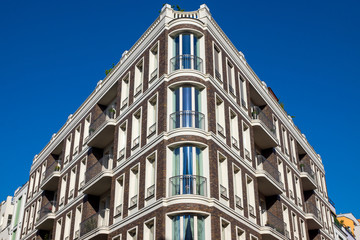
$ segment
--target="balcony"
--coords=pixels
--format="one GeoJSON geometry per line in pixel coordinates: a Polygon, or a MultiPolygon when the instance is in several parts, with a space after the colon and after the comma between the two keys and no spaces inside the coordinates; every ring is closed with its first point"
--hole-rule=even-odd
{"type": "Polygon", "coordinates": [[[102,114],[96,118],[90,126],[89,129],[89,136],[88,145],[92,147],[103,148],[112,142],[114,137],[115,123],[116,112],[114,107],[108,107],[102,114]]]}
{"type": "Polygon", "coordinates": [[[80,223],[80,237],[83,239],[107,239],[107,237],[109,233],[109,209],[103,209],[96,213],[91,216],[80,223]]]}
{"type": "Polygon", "coordinates": [[[194,55],[185,54],[183,55],[179,55],[170,59],[170,73],[174,72],[174,71],[187,69],[201,71],[199,72],[203,72],[203,61],[201,58],[194,55]]]}
{"type": "Polygon", "coordinates": [[[113,162],[113,155],[105,155],[98,161],[86,170],[85,177],[84,193],[87,194],[98,196],[102,195],[105,192],[111,187],[111,181],[113,174],[112,168],[113,162]]]}
{"type": "Polygon", "coordinates": [[[309,230],[314,230],[322,228],[322,225],[321,214],[317,207],[313,204],[310,202],[306,202],[305,205],[305,210],[306,212],[305,217],[307,221],[309,230]]]}
{"type": "Polygon", "coordinates": [[[205,115],[202,113],[196,111],[186,110],[184,111],[180,111],[170,114],[170,130],[172,130],[178,128],[198,128],[202,130],[205,130],[205,115]]]}
{"type": "Polygon", "coordinates": [[[258,180],[258,186],[259,192],[260,192],[265,196],[279,195],[280,194],[284,191],[284,187],[282,182],[281,181],[281,174],[276,167],[269,162],[265,157],[261,155],[257,155],[256,158],[257,160],[256,165],[256,169],[255,174],[258,180]]]}
{"type": "Polygon", "coordinates": [[[278,140],[276,136],[276,129],[272,122],[259,107],[253,105],[252,110],[252,124],[254,132],[254,138],[256,145],[263,149],[272,148],[278,146],[278,140]]]}
{"type": "Polygon", "coordinates": [[[43,190],[54,191],[58,188],[59,178],[60,178],[61,162],[60,160],[56,160],[48,167],[47,168],[43,174],[42,181],[40,188],[43,190]]]}
{"type": "Polygon", "coordinates": [[[262,239],[265,240],[276,240],[289,239],[290,237],[289,233],[286,229],[286,223],[281,219],[270,212],[266,211],[266,217],[264,217],[263,222],[262,226],[260,229],[260,234],[262,235],[262,239]]]}
{"type": "Polygon", "coordinates": [[[205,177],[194,175],[178,175],[180,176],[175,176],[170,178],[169,181],[169,192],[170,196],[173,196],[187,194],[192,194],[196,195],[207,196],[207,188],[206,183],[207,179],[205,177]]]}
{"type": "Polygon", "coordinates": [[[300,175],[302,182],[303,190],[306,191],[310,190],[314,190],[317,188],[315,174],[314,172],[309,165],[305,164],[301,163],[303,164],[300,164],[300,175]]]}
{"type": "Polygon", "coordinates": [[[55,217],[55,215],[56,201],[50,201],[40,209],[37,213],[35,225],[35,228],[39,230],[50,230],[53,228],[53,224],[55,217]]]}

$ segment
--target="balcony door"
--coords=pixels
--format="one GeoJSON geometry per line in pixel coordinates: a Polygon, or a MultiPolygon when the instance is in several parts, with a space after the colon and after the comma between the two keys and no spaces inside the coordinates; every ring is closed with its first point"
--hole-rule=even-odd
{"type": "Polygon", "coordinates": [[[173,64],[174,64],[174,70],[183,69],[197,69],[198,71],[198,61],[197,57],[199,56],[199,48],[198,39],[194,34],[188,33],[183,33],[178,35],[178,36],[174,38],[174,56],[175,60],[173,64]]]}

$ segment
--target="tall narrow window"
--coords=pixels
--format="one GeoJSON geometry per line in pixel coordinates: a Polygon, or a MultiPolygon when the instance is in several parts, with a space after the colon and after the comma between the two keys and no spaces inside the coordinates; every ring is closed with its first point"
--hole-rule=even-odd
{"type": "Polygon", "coordinates": [[[236,97],[235,83],[235,79],[234,68],[232,64],[228,61],[227,62],[227,73],[229,89],[229,93],[234,97],[236,97]]]}
{"type": "Polygon", "coordinates": [[[317,168],[316,167],[316,172],[317,178],[318,188],[321,193],[322,193],[322,183],[319,169],[317,168]]]}
{"type": "Polygon", "coordinates": [[[321,173],[321,177],[322,183],[323,188],[324,196],[327,197],[327,191],[326,186],[325,177],[323,173],[321,173]]]}
{"type": "Polygon", "coordinates": [[[299,239],[299,233],[298,226],[298,222],[296,214],[292,212],[292,218],[293,228],[293,232],[295,239],[299,239]]]}
{"type": "Polygon", "coordinates": [[[221,53],[218,47],[214,45],[214,65],[215,73],[215,77],[218,81],[222,82],[221,73],[222,70],[221,65],[221,53]]]}
{"type": "Polygon", "coordinates": [[[294,202],[295,202],[294,189],[293,184],[293,180],[292,173],[291,169],[287,168],[287,180],[288,184],[289,198],[294,202]]]}
{"type": "Polygon", "coordinates": [[[149,138],[156,135],[157,123],[157,95],[156,95],[150,99],[148,103],[147,114],[147,137],[149,138]]]}
{"type": "Polygon", "coordinates": [[[228,173],[227,160],[223,155],[219,154],[219,184],[220,196],[224,198],[226,199],[224,200],[228,200],[228,173]]]}
{"type": "Polygon", "coordinates": [[[236,240],[246,240],[246,235],[245,231],[239,228],[236,228],[236,240]]]}
{"type": "Polygon", "coordinates": [[[146,192],[145,194],[146,200],[150,200],[150,199],[154,198],[155,194],[155,190],[156,186],[155,181],[157,180],[155,179],[156,173],[156,157],[155,153],[147,157],[146,163],[146,167],[145,186],[146,192]]]}
{"type": "Polygon", "coordinates": [[[230,126],[231,132],[230,130],[231,136],[231,144],[232,148],[239,152],[240,148],[239,140],[239,136],[238,117],[236,113],[230,110],[230,126]]]}
{"type": "Polygon", "coordinates": [[[294,141],[293,137],[290,136],[290,144],[291,152],[292,160],[296,165],[297,161],[297,156],[295,144],[295,139],[294,141]]]}
{"type": "Polygon", "coordinates": [[[32,228],[32,226],[34,218],[35,208],[35,204],[32,204],[30,212],[28,227],[28,230],[31,230],[32,228]]]}
{"type": "Polygon", "coordinates": [[[118,161],[119,161],[125,158],[126,146],[127,138],[126,140],[127,126],[127,122],[125,122],[119,127],[118,136],[118,161]]]}
{"type": "Polygon", "coordinates": [[[137,209],[138,204],[138,200],[139,182],[139,165],[137,165],[130,170],[129,196],[129,209],[133,210],[134,209],[136,208],[137,209]]]}
{"type": "Polygon", "coordinates": [[[90,115],[86,117],[84,124],[83,140],[83,145],[85,145],[89,137],[90,124],[91,120],[91,115],[90,115]]]}
{"type": "Polygon", "coordinates": [[[63,176],[63,177],[61,181],[61,186],[59,200],[59,206],[62,206],[65,202],[65,193],[67,185],[67,175],[63,176]]]}
{"type": "Polygon", "coordinates": [[[23,224],[22,231],[23,236],[26,232],[28,223],[29,212],[29,208],[25,211],[23,224]]]}
{"type": "Polygon", "coordinates": [[[35,176],[34,177],[35,173],[31,175],[28,189],[28,199],[32,197],[33,191],[34,182],[35,176]]]}
{"type": "Polygon", "coordinates": [[[326,208],[327,218],[327,220],[329,224],[329,233],[332,233],[333,231],[332,226],[331,222],[332,223],[330,212],[328,208],[326,208]]]}
{"type": "Polygon", "coordinates": [[[129,94],[129,77],[130,73],[122,80],[121,91],[121,110],[123,110],[128,106],[129,100],[128,98],[129,94]]]}
{"type": "Polygon", "coordinates": [[[41,184],[42,182],[43,181],[45,177],[45,173],[47,165],[47,164],[46,160],[42,165],[41,169],[40,182],[41,184]]]}
{"type": "Polygon", "coordinates": [[[198,215],[192,215],[188,214],[190,215],[179,215],[171,217],[172,221],[172,240],[193,239],[195,239],[196,236],[198,240],[205,240],[205,236],[207,235],[205,231],[205,217],[198,215]]]}
{"type": "Polygon", "coordinates": [[[285,184],[285,177],[284,170],[284,166],[283,162],[279,159],[278,160],[278,170],[280,173],[280,181],[285,184]]]}
{"type": "Polygon", "coordinates": [[[71,224],[71,220],[72,212],[70,212],[66,214],[65,220],[64,235],[64,239],[67,240],[69,239],[70,235],[71,224]]]}
{"type": "Polygon", "coordinates": [[[151,220],[150,220],[146,222],[145,221],[144,228],[144,240],[155,240],[155,220],[153,219],[151,220]]]}
{"type": "Polygon", "coordinates": [[[133,115],[132,126],[132,151],[139,149],[140,145],[140,141],[141,125],[141,110],[139,110],[133,115]]]}
{"type": "Polygon", "coordinates": [[[78,186],[78,190],[81,190],[85,184],[85,180],[86,164],[86,158],[84,158],[80,163],[79,179],[78,181],[79,185],[78,186]]]}
{"type": "Polygon", "coordinates": [[[76,206],[75,214],[75,218],[74,222],[75,220],[74,227],[74,235],[73,239],[78,239],[80,236],[80,226],[82,214],[82,204],[77,207],[76,206]]]}
{"type": "Polygon", "coordinates": [[[276,137],[279,141],[278,142],[281,147],[280,137],[280,133],[279,122],[277,118],[275,117],[273,117],[273,123],[275,127],[276,131],[276,137]]]}
{"type": "Polygon", "coordinates": [[[61,235],[62,223],[62,219],[61,217],[58,221],[57,219],[55,233],[55,238],[53,239],[57,240],[60,240],[61,238],[60,239],[61,235]]]}
{"type": "Polygon", "coordinates": [[[221,240],[226,240],[231,239],[231,227],[229,222],[224,220],[221,220],[221,240]]]}
{"type": "Polygon", "coordinates": [[[64,165],[68,163],[70,159],[70,153],[71,147],[72,135],[70,134],[71,135],[66,138],[65,151],[65,158],[64,165]]]}
{"type": "Polygon", "coordinates": [[[300,219],[300,231],[301,239],[305,240],[306,239],[305,226],[305,221],[302,219],[300,219]]]}
{"type": "Polygon", "coordinates": [[[244,78],[239,74],[240,91],[240,97],[242,108],[243,106],[246,110],[247,108],[247,91],[246,82],[244,78]]]}
{"type": "Polygon", "coordinates": [[[149,79],[149,83],[151,83],[156,79],[158,78],[158,44],[157,44],[150,50],[149,69],[149,75],[150,73],[149,79]]]}
{"type": "Polygon", "coordinates": [[[142,92],[143,80],[143,60],[141,60],[135,67],[135,72],[134,89],[134,95],[135,97],[140,96],[138,95],[142,92]]]}
{"type": "Polygon", "coordinates": [[[38,188],[39,181],[40,175],[40,168],[38,168],[35,174],[34,190],[34,193],[37,192],[38,188]]]}
{"type": "Polygon", "coordinates": [[[255,201],[255,197],[254,182],[252,178],[248,176],[246,176],[246,190],[248,202],[248,211],[249,219],[253,221],[254,223],[256,220],[255,201]]]}
{"type": "Polygon", "coordinates": [[[240,168],[239,168],[234,165],[233,164],[234,170],[234,186],[235,202],[235,206],[239,211],[240,209],[241,214],[243,214],[243,194],[242,185],[241,172],[240,168]]]}
{"type": "Polygon", "coordinates": [[[242,124],[243,129],[242,130],[243,142],[244,154],[244,158],[251,160],[252,157],[251,152],[251,143],[250,132],[250,128],[244,123],[242,124]]]}
{"type": "Polygon", "coordinates": [[[216,97],[216,110],[217,128],[217,133],[224,139],[226,138],[225,131],[225,117],[224,104],[223,100],[218,97],[216,97]]]}
{"type": "Polygon", "coordinates": [[[202,71],[202,59],[198,56],[200,56],[199,49],[199,41],[198,37],[191,33],[183,33],[176,36],[173,41],[173,51],[174,57],[170,61],[170,68],[171,66],[170,72],[181,69],[192,69],[202,71]]]}
{"type": "Polygon", "coordinates": [[[297,198],[297,202],[298,206],[302,207],[302,199],[301,195],[302,197],[300,186],[300,181],[298,177],[296,175],[295,178],[295,185],[297,198]]]}
{"type": "Polygon", "coordinates": [[[75,191],[76,177],[77,170],[76,166],[71,170],[70,177],[70,183],[69,188],[68,199],[74,198],[75,191]]]}
{"type": "Polygon", "coordinates": [[[40,216],[39,213],[40,215],[41,203],[41,198],[39,198],[36,205],[36,209],[35,214],[36,216],[35,221],[39,220],[40,216]]]}
{"type": "Polygon", "coordinates": [[[115,185],[115,207],[114,216],[118,217],[121,216],[122,216],[123,207],[124,191],[124,175],[122,175],[116,180],[115,185]]]}
{"type": "Polygon", "coordinates": [[[285,225],[285,237],[290,238],[290,227],[289,212],[288,208],[284,205],[283,206],[283,217],[285,225]]]}
{"type": "Polygon", "coordinates": [[[81,127],[81,123],[75,130],[74,144],[73,147],[73,154],[74,156],[78,154],[79,152],[80,137],[81,127]]]}
{"type": "Polygon", "coordinates": [[[286,129],[283,127],[282,130],[283,141],[284,151],[286,155],[289,155],[288,144],[288,138],[286,129]]]}
{"type": "Polygon", "coordinates": [[[127,240],[137,240],[137,228],[134,228],[130,230],[127,232],[127,240]]]}

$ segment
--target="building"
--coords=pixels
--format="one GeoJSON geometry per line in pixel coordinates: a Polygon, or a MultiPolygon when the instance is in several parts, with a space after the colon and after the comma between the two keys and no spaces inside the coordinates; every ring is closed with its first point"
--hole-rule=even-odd
{"type": "Polygon", "coordinates": [[[337,216],[337,220],[348,230],[349,230],[356,239],[360,239],[360,220],[355,218],[355,216],[351,213],[347,213],[343,214],[338,214],[337,216]]]}
{"type": "Polygon", "coordinates": [[[351,240],[355,240],[355,236],[354,238],[352,231],[347,228],[346,228],[337,220],[337,216],[336,211],[335,204],[329,197],[329,202],[331,203],[330,207],[332,222],[333,220],[334,230],[334,239],[337,240],[346,240],[344,239],[351,240]]]}
{"type": "Polygon", "coordinates": [[[1,202],[0,207],[0,239],[2,240],[9,239],[9,237],[11,234],[10,226],[11,224],[13,213],[14,204],[13,203],[13,198],[10,196],[8,196],[6,200],[1,202]]]}
{"type": "Polygon", "coordinates": [[[11,238],[8,239],[15,240],[19,240],[21,237],[22,222],[25,204],[27,191],[28,183],[27,183],[17,189],[14,194],[13,201],[14,204],[12,216],[13,216],[11,223],[11,238]]]}
{"type": "Polygon", "coordinates": [[[125,240],[144,239],[223,239],[254,240],[291,239],[302,240],[313,239],[326,240],[335,238],[322,160],[277,101],[275,94],[254,73],[242,53],[237,50],[214,20],[206,5],[202,5],[196,12],[175,12],[169,5],[165,5],[157,18],[129,51],[124,52],[119,62],[78,109],[68,120],[39,154],[35,156],[30,172],[28,191],[22,229],[22,239],[100,239],[125,240]]]}

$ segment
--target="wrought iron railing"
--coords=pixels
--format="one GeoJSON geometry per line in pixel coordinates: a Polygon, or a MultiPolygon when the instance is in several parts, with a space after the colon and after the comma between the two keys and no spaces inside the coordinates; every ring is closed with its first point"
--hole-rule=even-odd
{"type": "Polygon", "coordinates": [[[276,138],[276,128],[273,123],[265,114],[258,106],[252,106],[252,119],[260,120],[268,129],[273,137],[276,138]]]}
{"type": "Polygon", "coordinates": [[[46,179],[48,179],[49,176],[51,176],[53,172],[59,172],[61,169],[61,160],[55,160],[50,166],[46,168],[45,172],[43,174],[43,179],[42,177],[43,181],[42,179],[43,183],[46,179]]]}
{"type": "Polygon", "coordinates": [[[177,70],[184,69],[190,69],[197,70],[202,72],[203,70],[203,62],[201,58],[194,55],[185,54],[183,55],[179,55],[174,57],[170,59],[170,72],[173,72],[177,70]]]}
{"type": "Polygon", "coordinates": [[[257,169],[265,170],[277,183],[281,188],[283,188],[283,184],[281,180],[281,174],[275,166],[268,161],[265,157],[261,155],[257,155],[257,169]]]}
{"type": "Polygon", "coordinates": [[[48,214],[53,213],[55,212],[56,202],[57,201],[50,201],[42,207],[41,208],[37,213],[36,221],[39,221],[48,215],[48,214]]]}
{"type": "Polygon", "coordinates": [[[101,159],[96,162],[90,167],[87,170],[85,174],[85,183],[87,183],[96,176],[100,173],[106,170],[110,170],[112,169],[113,155],[109,154],[110,155],[104,155],[101,159]]]}
{"type": "Polygon", "coordinates": [[[170,190],[169,189],[170,196],[186,194],[192,194],[204,196],[207,196],[206,185],[206,178],[202,176],[192,175],[178,175],[180,176],[175,176],[170,178],[169,180],[169,184],[170,190]]]}
{"type": "Polygon", "coordinates": [[[272,212],[267,211],[267,219],[266,226],[268,226],[274,229],[278,232],[283,235],[285,235],[286,224],[283,220],[271,213],[272,212]]]}
{"type": "Polygon", "coordinates": [[[205,128],[205,117],[203,113],[195,111],[187,110],[183,111],[180,111],[170,114],[170,130],[177,128],[189,127],[202,129],[203,131],[205,128]]]}
{"type": "Polygon", "coordinates": [[[107,108],[90,124],[89,131],[89,136],[90,136],[100,127],[104,124],[104,122],[110,119],[114,119],[116,116],[116,109],[114,105],[112,105],[107,108]]]}
{"type": "Polygon", "coordinates": [[[97,228],[101,227],[108,226],[109,220],[109,209],[103,209],[96,213],[91,216],[80,223],[80,236],[82,236],[88,233],[97,228]]]}
{"type": "Polygon", "coordinates": [[[307,213],[313,214],[317,219],[317,220],[321,222],[322,221],[321,219],[321,215],[320,211],[314,204],[310,202],[306,202],[305,205],[306,214],[307,213]]]}

